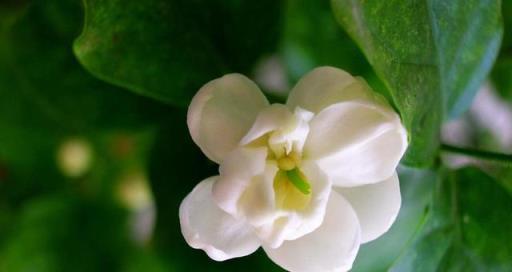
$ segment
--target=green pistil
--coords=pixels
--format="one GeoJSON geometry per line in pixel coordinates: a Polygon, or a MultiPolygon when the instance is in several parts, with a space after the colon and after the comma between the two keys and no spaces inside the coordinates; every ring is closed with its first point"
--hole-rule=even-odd
{"type": "Polygon", "coordinates": [[[285,172],[290,182],[301,192],[306,195],[310,194],[311,192],[311,187],[309,183],[305,178],[305,177],[297,167],[293,169],[285,172]]]}

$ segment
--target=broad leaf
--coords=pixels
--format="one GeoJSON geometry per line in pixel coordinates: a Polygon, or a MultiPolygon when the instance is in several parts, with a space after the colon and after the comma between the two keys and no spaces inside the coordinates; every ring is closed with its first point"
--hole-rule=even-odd
{"type": "Polygon", "coordinates": [[[192,0],[163,0],[131,1],[115,0],[109,1],[85,0],[85,24],[83,32],[74,45],[75,52],[81,63],[95,75],[107,81],[145,95],[179,106],[186,106],[192,97],[203,84],[225,73],[232,72],[248,73],[255,61],[263,54],[270,51],[277,43],[280,26],[281,1],[266,0],[255,2],[251,1],[223,0],[204,1],[192,0]]]}
{"type": "Polygon", "coordinates": [[[466,168],[455,172],[447,172],[443,179],[437,184],[428,220],[418,237],[390,270],[395,271],[509,271],[512,264],[512,231],[512,222],[509,218],[512,211],[512,197],[497,181],[475,168],[466,168]]]}
{"type": "Polygon", "coordinates": [[[388,87],[409,131],[411,143],[405,162],[412,165],[425,165],[432,162],[438,146],[438,136],[441,122],[446,116],[458,114],[465,110],[470,103],[476,91],[487,75],[496,56],[501,39],[502,30],[499,0],[458,0],[454,1],[432,0],[388,1],[332,0],[334,11],[339,21],[361,48],[378,75],[388,87]]]}

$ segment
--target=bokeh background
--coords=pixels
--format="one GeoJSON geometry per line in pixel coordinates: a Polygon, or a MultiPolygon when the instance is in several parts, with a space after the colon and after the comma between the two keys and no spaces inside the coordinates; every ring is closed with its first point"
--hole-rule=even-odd
{"type": "MultiPolygon", "coordinates": [[[[162,40],[162,45],[153,44],[139,49],[140,55],[149,57],[160,50],[175,50],[181,58],[177,65],[163,71],[149,65],[139,65],[119,47],[114,34],[107,50],[114,61],[86,64],[106,69],[113,69],[129,78],[143,79],[145,85],[156,89],[173,90],[176,103],[152,98],[128,90],[131,84],[117,84],[85,69],[76,56],[87,53],[87,42],[78,39],[84,27],[84,4],[78,0],[1,0],[0,5],[0,271],[77,271],[283,271],[268,259],[261,250],[251,256],[219,263],[212,261],[201,251],[189,248],[179,232],[178,205],[197,183],[217,172],[217,166],[208,160],[192,142],[186,126],[186,106],[192,92],[208,81],[228,72],[241,72],[256,80],[272,101],[282,101],[286,93],[303,74],[320,65],[332,65],[363,77],[379,92],[388,95],[360,50],[336,22],[329,1],[294,0],[286,1],[266,0],[243,4],[239,1],[172,1],[174,9],[162,9],[171,14],[153,15],[142,8],[133,10],[134,33],[162,40]],[[155,22],[157,27],[172,28],[169,35],[180,38],[175,43],[147,34],[155,22]],[[197,29],[172,27],[179,24],[194,25],[197,29]],[[157,24],[163,18],[176,21],[157,24]],[[134,74],[125,73],[124,68],[131,67],[134,74]],[[212,47],[203,41],[214,41],[212,47]]],[[[444,142],[501,152],[512,152],[512,1],[502,1],[505,33],[501,50],[490,77],[481,88],[470,110],[457,119],[448,121],[443,128],[444,142]]],[[[403,206],[399,218],[389,233],[372,243],[363,246],[354,265],[354,271],[383,271],[389,269],[407,271],[407,258],[416,233],[427,220],[436,182],[440,177],[438,172],[427,169],[419,170],[400,166],[403,206]]],[[[488,165],[460,156],[442,156],[442,161],[452,169],[476,164],[488,174],[466,168],[459,171],[458,180],[469,176],[500,183],[504,190],[490,193],[499,200],[512,192],[512,170],[505,166],[488,165]]],[[[511,239],[496,243],[495,269],[505,271],[512,260],[511,239]]],[[[115,15],[99,19],[110,22],[110,32],[122,27],[123,19],[115,15]]],[[[500,215],[510,222],[512,213],[510,202],[504,201],[500,215]]],[[[483,228],[494,219],[486,218],[478,227],[483,228]]],[[[475,230],[478,239],[490,238],[475,230]]],[[[93,32],[100,43],[106,38],[93,32]]],[[[112,1],[110,5],[123,5],[123,1],[112,1]]],[[[134,8],[134,1],[128,1],[127,8],[134,8]]],[[[159,5],[151,6],[158,14],[159,5]]],[[[497,233],[511,231],[498,228],[497,233]]]]}

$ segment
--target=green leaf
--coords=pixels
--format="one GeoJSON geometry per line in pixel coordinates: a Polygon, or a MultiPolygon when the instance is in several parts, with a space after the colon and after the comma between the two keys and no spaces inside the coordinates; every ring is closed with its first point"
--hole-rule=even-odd
{"type": "Polygon", "coordinates": [[[387,86],[409,132],[411,143],[404,162],[411,165],[423,166],[432,162],[439,144],[438,136],[441,122],[446,116],[458,114],[465,110],[470,103],[476,91],[487,75],[496,56],[503,30],[501,25],[500,0],[458,0],[452,1],[434,0],[388,1],[332,0],[333,8],[339,22],[359,45],[378,75],[387,86]]]}
{"type": "Polygon", "coordinates": [[[410,247],[404,251],[404,255],[396,262],[390,271],[509,271],[512,264],[512,244],[508,241],[512,240],[512,221],[510,217],[512,210],[512,197],[497,181],[475,168],[467,168],[453,172],[447,172],[442,180],[438,182],[434,194],[433,203],[428,220],[420,234],[410,247]]]}
{"type": "Polygon", "coordinates": [[[111,1],[84,0],[86,18],[83,32],[75,42],[74,50],[81,63],[93,74],[107,81],[145,95],[179,106],[186,106],[192,97],[203,84],[225,73],[234,71],[244,73],[249,72],[253,64],[263,54],[271,51],[276,45],[280,28],[281,1],[268,0],[260,1],[215,0],[211,1],[185,0],[166,1],[162,0],[132,1],[115,0],[111,1]]]}
{"type": "Polygon", "coordinates": [[[442,94],[446,113],[450,117],[457,117],[469,107],[477,91],[488,75],[497,56],[501,44],[503,33],[503,26],[501,12],[501,0],[490,0],[452,1],[448,4],[441,0],[430,0],[430,11],[434,38],[438,54],[442,94]]]}

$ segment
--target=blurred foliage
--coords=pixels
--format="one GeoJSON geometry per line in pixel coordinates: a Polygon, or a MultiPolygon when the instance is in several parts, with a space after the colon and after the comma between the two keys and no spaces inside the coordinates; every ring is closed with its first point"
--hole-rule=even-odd
{"type": "MultiPolygon", "coordinates": [[[[207,160],[190,138],[186,123],[186,105],[201,85],[229,71],[250,74],[263,57],[276,56],[282,61],[287,82],[294,83],[306,72],[317,66],[332,65],[364,77],[378,91],[394,98],[394,104],[410,128],[412,146],[407,160],[408,164],[423,165],[436,160],[439,126],[445,116],[462,112],[470,103],[476,89],[487,75],[500,39],[499,1],[411,1],[407,3],[367,1],[271,1],[255,2],[235,0],[192,1],[176,0],[121,1],[77,0],[11,0],[0,2],[0,271],[249,271],[283,271],[266,257],[262,250],[249,256],[220,263],[212,261],[204,252],[190,248],[181,235],[178,214],[179,204],[198,182],[218,173],[217,165],[207,160]],[[155,230],[142,240],[134,237],[133,219],[154,205],[157,213],[155,230]],[[153,199],[129,194],[145,186],[125,189],[133,182],[132,175],[141,183],[149,182],[153,199]]],[[[389,232],[377,240],[361,247],[353,271],[463,271],[504,271],[511,266],[510,227],[512,172],[509,168],[486,167],[491,177],[474,168],[439,171],[437,164],[428,169],[399,168],[403,203],[398,219],[389,232]]],[[[502,96],[510,98],[512,94],[512,31],[512,3],[503,0],[504,40],[492,77],[502,96]]]]}
{"type": "Polygon", "coordinates": [[[154,258],[144,249],[138,248],[128,236],[126,224],[128,211],[113,199],[117,180],[129,169],[143,165],[146,151],[152,137],[151,128],[164,121],[159,117],[169,110],[155,101],[134,95],[96,79],[85,71],[76,60],[71,49],[72,41],[80,32],[82,12],[79,1],[58,1],[54,0],[2,5],[0,14],[9,14],[1,17],[0,40],[0,209],[2,216],[0,222],[1,242],[0,271],[97,271],[107,268],[112,271],[121,270],[129,264],[155,259],[155,266],[160,266],[158,259],[154,258]],[[58,153],[64,142],[79,139],[89,144],[92,150],[92,158],[87,171],[83,175],[70,177],[60,170],[58,153]]]}
{"type": "Polygon", "coordinates": [[[339,67],[349,72],[354,75],[360,75],[366,78],[371,71],[371,67],[355,44],[350,38],[337,24],[328,1],[316,1],[299,0],[295,1],[288,1],[285,16],[285,22],[282,46],[287,70],[292,78],[296,81],[306,73],[319,66],[332,66],[339,67]]]}
{"type": "Polygon", "coordinates": [[[332,66],[341,68],[356,76],[361,76],[378,92],[390,99],[391,98],[388,90],[374,72],[372,68],[355,43],[342,28],[338,26],[331,8],[329,1],[317,1],[298,0],[294,1],[288,1],[284,15],[285,19],[280,53],[284,61],[285,67],[291,82],[295,83],[305,74],[315,68],[321,66],[332,66]]]}
{"type": "Polygon", "coordinates": [[[107,270],[113,270],[122,264],[122,258],[127,258],[127,251],[130,247],[125,246],[129,240],[124,237],[126,233],[118,231],[125,226],[119,225],[123,220],[124,213],[118,210],[110,203],[92,202],[86,199],[79,199],[62,195],[57,195],[32,200],[25,203],[7,240],[2,256],[1,271],[97,271],[103,268],[107,270]]]}
{"type": "Polygon", "coordinates": [[[505,30],[501,49],[499,57],[494,67],[491,75],[493,82],[496,86],[499,94],[504,98],[505,98],[509,101],[512,101],[512,1],[502,1],[502,14],[504,22],[504,26],[505,30]]]}

